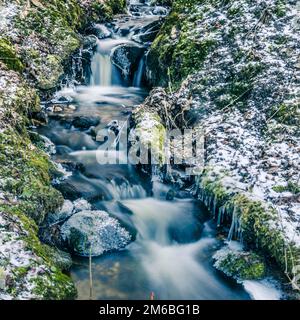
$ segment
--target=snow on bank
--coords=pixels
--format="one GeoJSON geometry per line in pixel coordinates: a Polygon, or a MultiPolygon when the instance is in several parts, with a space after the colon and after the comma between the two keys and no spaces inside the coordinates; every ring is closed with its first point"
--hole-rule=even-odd
{"type": "Polygon", "coordinates": [[[14,17],[20,12],[20,7],[16,6],[17,5],[10,3],[12,4],[0,4],[0,33],[1,35],[5,34],[7,36],[12,37],[15,35],[15,31],[13,27],[12,26],[14,17]]]}
{"type": "Polygon", "coordinates": [[[22,224],[16,217],[10,217],[0,212],[0,249],[1,273],[0,300],[5,299],[5,300],[18,299],[35,299],[39,297],[33,293],[35,286],[34,281],[37,277],[41,277],[48,269],[45,265],[41,264],[38,257],[31,251],[26,249],[27,245],[21,238],[26,236],[26,231],[24,231],[22,224]],[[11,287],[15,288],[9,293],[11,287]]]}

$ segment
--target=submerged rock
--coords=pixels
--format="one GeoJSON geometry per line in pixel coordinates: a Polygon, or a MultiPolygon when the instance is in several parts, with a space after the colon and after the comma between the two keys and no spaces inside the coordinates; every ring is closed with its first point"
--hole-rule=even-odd
{"type": "Polygon", "coordinates": [[[131,239],[129,232],[122,228],[117,220],[111,217],[104,211],[92,211],[86,210],[75,214],[62,226],[61,233],[69,248],[76,254],[80,256],[89,256],[91,251],[91,256],[98,256],[108,251],[121,249],[127,245],[131,239]]]}
{"type": "Polygon", "coordinates": [[[73,126],[82,130],[86,130],[93,126],[95,126],[99,125],[100,121],[99,117],[85,116],[78,116],[77,118],[76,116],[72,122],[73,126]]]}

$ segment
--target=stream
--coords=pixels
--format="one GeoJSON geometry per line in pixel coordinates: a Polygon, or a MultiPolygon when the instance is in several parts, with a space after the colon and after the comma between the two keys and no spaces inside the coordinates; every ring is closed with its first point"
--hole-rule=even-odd
{"type": "MultiPolygon", "coordinates": [[[[63,89],[56,97],[69,96],[71,102],[64,110],[62,115],[51,115],[47,125],[39,128],[39,133],[49,138],[56,146],[57,153],[52,157],[58,163],[72,167],[73,171],[64,181],[57,185],[67,199],[85,198],[98,210],[105,210],[136,234],[134,241],[121,251],[107,253],[99,257],[94,257],[92,262],[93,276],[93,299],[149,299],[152,292],[157,299],[251,299],[244,288],[224,276],[214,268],[212,256],[221,247],[221,242],[216,237],[215,225],[209,213],[202,204],[191,198],[176,198],[171,201],[165,200],[170,187],[162,184],[159,180],[142,173],[133,166],[125,164],[99,164],[97,160],[97,150],[102,143],[95,139],[95,132],[108,133],[128,118],[133,107],[143,102],[149,91],[143,87],[144,79],[144,54],[140,56],[132,72],[124,62],[123,70],[112,61],[113,52],[122,45],[147,47],[147,41],[141,44],[140,39],[151,38],[152,29],[148,28],[142,35],[139,31],[167,14],[163,7],[152,7],[132,0],[128,15],[118,17],[113,23],[97,26],[103,36],[97,38],[97,46],[90,65],[89,77],[84,85],[63,89]],[[92,128],[85,125],[84,119],[93,124],[92,128]]],[[[78,291],[78,299],[89,299],[89,263],[87,258],[74,257],[74,264],[70,272],[78,291]]],[[[117,152],[119,157],[127,156],[121,145],[117,151],[113,151],[111,157],[117,152]]]]}

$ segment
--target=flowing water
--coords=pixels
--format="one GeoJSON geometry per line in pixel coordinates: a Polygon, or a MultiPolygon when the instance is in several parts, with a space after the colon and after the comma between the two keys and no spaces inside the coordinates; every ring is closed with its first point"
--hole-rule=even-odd
{"type": "MultiPolygon", "coordinates": [[[[79,86],[74,90],[65,89],[58,94],[71,97],[74,107],[65,113],[65,117],[52,117],[47,125],[38,130],[53,141],[58,149],[54,159],[58,162],[75,166],[79,163],[81,167],[58,186],[65,196],[73,200],[80,196],[89,200],[95,208],[105,210],[115,217],[135,235],[135,240],[123,251],[108,253],[93,260],[94,299],[149,299],[152,291],[157,299],[250,299],[241,286],[227,279],[213,268],[212,256],[221,244],[216,239],[214,223],[209,220],[209,214],[204,207],[193,199],[175,199],[171,201],[166,201],[166,194],[169,188],[141,173],[130,165],[112,164],[100,165],[97,160],[97,148],[101,145],[93,137],[91,130],[79,130],[70,124],[69,118],[88,116],[98,116],[101,120],[94,130],[107,132],[109,123],[117,124],[127,119],[129,110],[143,101],[148,92],[141,87],[144,68],[144,57],[140,61],[130,85],[122,80],[121,72],[111,62],[111,51],[121,44],[132,42],[135,35],[132,31],[137,26],[141,27],[145,21],[153,21],[159,18],[149,6],[136,4],[139,10],[133,11],[132,16],[120,21],[119,26],[129,25],[131,30],[124,38],[115,27],[111,27],[112,36],[106,39],[98,40],[97,47],[91,63],[91,75],[87,86],[79,86]]],[[[79,299],[89,299],[89,275],[87,258],[76,258],[71,274],[78,290],[79,299]]],[[[117,153],[119,157],[125,157],[126,153],[121,148],[110,152],[113,159],[117,153]]],[[[159,8],[155,8],[160,14],[159,8]]]]}

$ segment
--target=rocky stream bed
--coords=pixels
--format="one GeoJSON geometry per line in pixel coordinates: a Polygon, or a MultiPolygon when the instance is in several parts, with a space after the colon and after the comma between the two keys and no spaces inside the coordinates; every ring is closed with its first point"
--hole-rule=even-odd
{"type": "MultiPolygon", "coordinates": [[[[89,256],[93,257],[93,299],[148,299],[152,291],[157,299],[298,299],[299,283],[300,210],[299,69],[299,4],[295,1],[248,0],[238,1],[191,1],[55,0],[0,0],[0,299],[88,299],[90,294],[89,256]],[[189,176],[186,169],[198,170],[199,162],[193,167],[182,164],[165,165],[161,163],[168,130],[193,128],[204,132],[204,153],[200,174],[189,176]],[[128,132],[130,141],[138,134],[141,146],[152,143],[154,159],[159,159],[158,164],[136,166],[121,162],[127,157],[127,150],[121,139],[121,132],[128,132]],[[111,134],[116,137],[117,149],[102,150],[102,137],[111,134]],[[105,154],[110,164],[98,164],[105,154]]],[[[178,147],[175,152],[185,152],[178,147]]]]}

